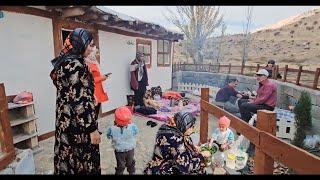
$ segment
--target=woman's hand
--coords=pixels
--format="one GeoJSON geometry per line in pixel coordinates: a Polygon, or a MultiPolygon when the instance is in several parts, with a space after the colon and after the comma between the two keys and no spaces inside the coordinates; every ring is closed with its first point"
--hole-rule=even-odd
{"type": "Polygon", "coordinates": [[[196,145],[194,145],[197,153],[200,153],[201,149],[201,147],[196,145]]]}
{"type": "Polygon", "coordinates": [[[96,131],[95,131],[91,133],[90,134],[91,143],[96,145],[100,143],[101,141],[101,137],[99,132],[98,131],[97,129],[96,131]]]}
{"type": "Polygon", "coordinates": [[[211,155],[212,154],[208,151],[202,151],[201,153],[203,157],[210,157],[211,155]]]}

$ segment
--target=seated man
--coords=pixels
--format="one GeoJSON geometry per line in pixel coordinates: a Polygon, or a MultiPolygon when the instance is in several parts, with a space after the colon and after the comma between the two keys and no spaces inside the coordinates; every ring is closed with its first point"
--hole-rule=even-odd
{"type": "Polygon", "coordinates": [[[217,105],[224,108],[227,112],[228,111],[232,113],[236,113],[239,112],[239,108],[236,106],[238,106],[236,103],[237,98],[242,98],[244,95],[241,93],[235,90],[238,84],[238,80],[236,79],[229,79],[228,82],[228,84],[226,85],[217,92],[215,100],[217,105]]]}
{"type": "Polygon", "coordinates": [[[273,111],[276,105],[277,97],[277,89],[276,85],[269,80],[268,79],[269,74],[267,70],[263,69],[261,69],[256,73],[257,79],[259,83],[259,87],[257,91],[257,95],[254,99],[246,100],[248,99],[239,100],[238,103],[240,109],[241,119],[245,120],[247,122],[251,119],[252,113],[257,113],[257,110],[264,109],[268,110],[273,111]]]}

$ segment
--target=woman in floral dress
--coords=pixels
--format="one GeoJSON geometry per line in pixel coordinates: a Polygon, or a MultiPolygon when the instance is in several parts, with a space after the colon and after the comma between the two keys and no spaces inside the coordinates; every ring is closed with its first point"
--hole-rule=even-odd
{"type": "Polygon", "coordinates": [[[84,57],[90,53],[93,46],[92,34],[86,29],[78,28],[71,32],[65,42],[64,47],[59,56],[51,61],[54,67],[50,75],[57,89],[56,110],[56,124],[55,135],[54,158],[54,174],[101,174],[99,144],[101,140],[98,130],[98,125],[95,117],[94,94],[94,84],[91,73],[89,71],[88,67],[84,62],[84,57]]]}
{"type": "Polygon", "coordinates": [[[205,161],[204,157],[209,155],[205,153],[202,154],[199,152],[200,148],[194,145],[190,137],[190,136],[194,131],[195,118],[194,118],[188,113],[180,113],[182,112],[176,114],[169,124],[165,124],[160,127],[157,134],[156,138],[156,142],[152,159],[147,165],[147,167],[144,171],[145,174],[205,174],[205,161]]]}

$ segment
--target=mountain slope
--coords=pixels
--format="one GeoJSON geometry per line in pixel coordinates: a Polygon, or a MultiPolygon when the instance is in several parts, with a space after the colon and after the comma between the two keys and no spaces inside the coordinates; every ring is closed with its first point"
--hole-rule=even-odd
{"type": "MultiPolygon", "coordinates": [[[[251,34],[249,49],[248,60],[247,64],[257,64],[255,63],[265,64],[268,59],[275,59],[279,65],[288,64],[294,66],[302,65],[307,67],[307,69],[314,69],[320,66],[320,9],[316,9],[296,15],[281,21],[275,24],[271,24],[256,31],[251,34]]],[[[221,54],[223,58],[222,63],[233,63],[240,64],[241,62],[242,52],[243,46],[241,34],[225,36],[223,40],[221,54]]],[[[220,38],[216,37],[207,40],[204,52],[205,56],[206,62],[214,62],[217,57],[220,38]]],[[[184,41],[175,46],[176,55],[175,56],[175,61],[186,61],[184,53],[184,41]]]]}

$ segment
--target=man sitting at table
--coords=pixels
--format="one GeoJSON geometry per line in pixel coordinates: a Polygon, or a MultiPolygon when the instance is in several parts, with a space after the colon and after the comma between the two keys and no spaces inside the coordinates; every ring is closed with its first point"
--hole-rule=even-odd
{"type": "Polygon", "coordinates": [[[215,100],[216,102],[215,104],[219,106],[224,108],[227,111],[231,113],[237,113],[239,112],[239,108],[236,102],[238,98],[240,98],[247,97],[242,93],[238,92],[235,88],[236,88],[238,84],[238,80],[234,78],[228,80],[228,84],[227,84],[217,92],[215,100]]]}
{"type": "Polygon", "coordinates": [[[276,105],[277,99],[277,88],[275,84],[271,82],[268,78],[269,74],[267,70],[263,69],[261,69],[256,73],[257,79],[259,83],[259,87],[257,91],[257,96],[253,99],[248,100],[246,99],[239,100],[238,103],[240,109],[241,119],[246,121],[247,122],[251,119],[252,115],[252,113],[257,113],[257,110],[259,110],[263,109],[273,111],[276,105]]]}

